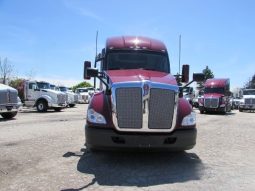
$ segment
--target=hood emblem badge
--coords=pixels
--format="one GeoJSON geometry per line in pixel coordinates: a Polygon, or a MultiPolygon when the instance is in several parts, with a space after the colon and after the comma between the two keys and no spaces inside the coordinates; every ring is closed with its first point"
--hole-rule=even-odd
{"type": "Polygon", "coordinates": [[[149,85],[148,84],[144,84],[143,87],[143,96],[145,96],[149,94],[149,85]]]}

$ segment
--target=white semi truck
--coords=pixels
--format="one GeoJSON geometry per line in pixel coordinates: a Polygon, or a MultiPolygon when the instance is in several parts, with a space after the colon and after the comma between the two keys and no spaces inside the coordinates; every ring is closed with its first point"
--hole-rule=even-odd
{"type": "Polygon", "coordinates": [[[74,91],[78,94],[78,102],[81,103],[89,103],[91,98],[91,95],[89,93],[89,89],[87,88],[78,88],[74,91]]]}
{"type": "Polygon", "coordinates": [[[21,105],[19,101],[18,95],[18,91],[15,89],[9,86],[2,84],[0,84],[0,115],[5,119],[10,119],[16,116],[19,109],[21,105]]]}
{"type": "Polygon", "coordinates": [[[240,101],[239,107],[239,111],[242,112],[244,110],[249,110],[254,111],[255,109],[255,89],[244,89],[243,92],[243,97],[240,101]]]}
{"type": "Polygon", "coordinates": [[[75,103],[78,103],[78,94],[75,93],[69,90],[67,87],[63,86],[60,86],[56,87],[56,89],[66,94],[67,96],[67,104],[69,107],[73,107],[77,104],[75,103]]]}
{"type": "Polygon", "coordinates": [[[50,83],[41,81],[40,82],[36,81],[24,81],[24,89],[23,87],[24,100],[22,100],[25,106],[30,107],[36,107],[36,108],[38,112],[45,112],[49,109],[53,109],[56,111],[61,111],[62,109],[66,107],[67,103],[66,94],[62,92],[50,89],[50,83]]]}

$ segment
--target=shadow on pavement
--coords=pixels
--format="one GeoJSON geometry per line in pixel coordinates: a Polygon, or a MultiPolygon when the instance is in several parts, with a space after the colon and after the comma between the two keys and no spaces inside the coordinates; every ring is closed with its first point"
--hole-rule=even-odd
{"type": "Polygon", "coordinates": [[[84,148],[85,152],[76,153],[68,152],[63,155],[63,157],[69,157],[74,156],[81,157],[77,165],[77,170],[82,173],[88,174],[92,174],[96,177],[89,184],[77,189],[66,189],[67,190],[80,190],[88,187],[96,182],[100,185],[115,186],[132,186],[143,187],[155,185],[175,183],[201,179],[205,169],[204,165],[198,156],[194,153],[181,152],[177,153],[161,152],[101,152],[91,153],[84,148]]]}

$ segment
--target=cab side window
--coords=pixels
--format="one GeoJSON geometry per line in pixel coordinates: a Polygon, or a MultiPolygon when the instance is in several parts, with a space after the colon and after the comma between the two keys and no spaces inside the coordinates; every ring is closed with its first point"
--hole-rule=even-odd
{"type": "Polygon", "coordinates": [[[34,83],[29,83],[29,89],[36,89],[36,84],[34,83]]]}

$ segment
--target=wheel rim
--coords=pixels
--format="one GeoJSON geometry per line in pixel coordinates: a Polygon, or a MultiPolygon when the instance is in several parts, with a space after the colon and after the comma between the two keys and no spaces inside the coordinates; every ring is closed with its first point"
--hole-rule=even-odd
{"type": "Polygon", "coordinates": [[[39,110],[43,110],[44,108],[44,107],[43,103],[39,103],[41,104],[38,104],[38,108],[39,110]]]}

